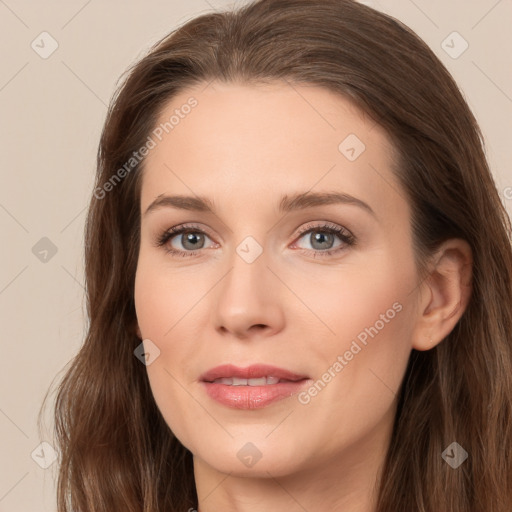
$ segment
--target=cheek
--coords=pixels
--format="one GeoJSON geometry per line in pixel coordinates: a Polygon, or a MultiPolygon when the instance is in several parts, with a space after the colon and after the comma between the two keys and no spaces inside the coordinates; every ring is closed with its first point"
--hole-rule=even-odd
{"type": "Polygon", "coordinates": [[[135,278],[134,296],[137,319],[142,335],[146,338],[163,340],[171,337],[173,327],[180,319],[184,318],[194,305],[204,293],[203,287],[194,285],[195,281],[192,271],[185,269],[167,268],[158,258],[147,256],[141,251],[135,278]]]}
{"type": "Polygon", "coordinates": [[[326,301],[322,312],[331,331],[332,336],[325,336],[323,344],[311,346],[319,360],[323,361],[326,372],[336,361],[344,367],[337,366],[339,373],[344,375],[343,379],[351,379],[351,392],[366,392],[371,383],[379,385],[378,376],[385,382],[389,381],[389,386],[394,389],[401,374],[395,371],[405,365],[410,350],[410,325],[407,312],[409,307],[405,295],[396,282],[370,280],[366,283],[359,281],[358,286],[336,294],[336,300],[326,301]]]}
{"type": "Polygon", "coordinates": [[[331,360],[333,354],[343,353],[349,349],[353,340],[358,340],[363,348],[372,339],[380,339],[391,345],[402,342],[406,337],[397,335],[396,331],[401,323],[404,309],[415,278],[414,268],[408,261],[398,262],[396,255],[386,254],[384,249],[368,255],[364,264],[341,266],[339,270],[314,274],[297,272],[291,279],[295,286],[294,292],[301,297],[311,312],[311,326],[316,324],[316,335],[324,340],[321,344],[306,338],[301,340],[306,344],[305,348],[309,351],[313,350],[323,360],[327,355],[331,360]]]}
{"type": "Polygon", "coordinates": [[[170,323],[172,319],[171,312],[175,310],[177,303],[176,294],[173,289],[166,287],[162,279],[158,279],[158,272],[156,267],[139,267],[136,275],[134,296],[137,319],[143,337],[151,339],[161,338],[170,327],[170,323]]]}
{"type": "Polygon", "coordinates": [[[204,290],[190,284],[193,280],[191,273],[183,269],[178,272],[163,268],[161,264],[156,264],[141,251],[141,255],[136,273],[134,295],[137,320],[143,339],[150,339],[159,349],[159,355],[146,368],[153,396],[162,415],[173,432],[186,447],[191,447],[189,440],[190,432],[186,425],[195,424],[199,426],[204,424],[204,410],[193,407],[194,403],[191,399],[190,390],[195,375],[189,374],[196,349],[192,340],[198,338],[197,332],[191,332],[197,324],[198,307],[197,303],[204,294],[204,290]]]}
{"type": "MultiPolygon", "coordinates": [[[[316,280],[317,287],[313,287],[309,280],[304,281],[304,291],[308,304],[313,304],[317,315],[323,320],[321,342],[311,343],[304,347],[312,359],[318,361],[316,378],[329,381],[329,375],[322,376],[336,364],[336,378],[331,379],[334,383],[327,386],[338,396],[343,395],[349,401],[357,397],[374,396],[377,387],[384,393],[390,393],[388,387],[395,391],[398,387],[410,353],[410,341],[413,325],[412,291],[416,277],[412,255],[404,251],[393,251],[391,247],[386,246],[365,254],[365,263],[352,266],[332,275],[329,282],[316,280]]],[[[329,399],[336,399],[333,394],[329,399]]],[[[356,399],[354,406],[359,405],[356,399]]]]}
{"type": "Polygon", "coordinates": [[[299,410],[308,420],[309,430],[317,433],[310,438],[321,436],[326,440],[322,449],[327,452],[338,450],[340,443],[349,445],[370,434],[379,424],[392,416],[397,392],[403,377],[410,351],[409,339],[411,322],[408,315],[409,305],[405,300],[407,296],[393,280],[381,278],[380,282],[373,279],[363,286],[361,280],[358,287],[337,294],[338,298],[334,304],[326,301],[322,313],[335,334],[322,336],[318,342],[307,347],[308,359],[314,362],[315,373],[312,385],[301,395],[299,402],[302,406],[299,410]]]}

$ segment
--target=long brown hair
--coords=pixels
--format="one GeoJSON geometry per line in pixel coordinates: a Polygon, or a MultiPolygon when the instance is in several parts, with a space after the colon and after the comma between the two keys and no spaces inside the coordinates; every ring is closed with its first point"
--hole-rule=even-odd
{"type": "Polygon", "coordinates": [[[400,392],[394,430],[378,490],[378,512],[416,511],[427,512],[509,512],[512,508],[512,273],[511,224],[488,168],[482,135],[474,117],[451,75],[417,34],[395,19],[352,0],[260,0],[230,12],[205,14],[190,21],[155,44],[144,58],[130,68],[112,99],[99,145],[95,191],[91,198],[85,233],[85,259],[88,326],[84,343],[59,385],[55,406],[55,441],[61,454],[58,478],[58,512],[181,512],[198,507],[191,453],[174,437],[154,402],[145,367],[132,353],[140,342],[135,332],[134,279],[138,255],[140,223],[140,177],[144,160],[125,165],[147,140],[163,108],[174,95],[190,86],[214,80],[252,84],[284,80],[290,83],[319,85],[350,99],[388,132],[399,156],[395,172],[411,205],[414,247],[419,270],[423,273],[428,256],[447,238],[465,238],[473,252],[472,298],[460,321],[442,343],[427,351],[412,351],[400,392]],[[455,440],[469,453],[468,459],[455,470],[442,459],[442,451],[455,440]]]}

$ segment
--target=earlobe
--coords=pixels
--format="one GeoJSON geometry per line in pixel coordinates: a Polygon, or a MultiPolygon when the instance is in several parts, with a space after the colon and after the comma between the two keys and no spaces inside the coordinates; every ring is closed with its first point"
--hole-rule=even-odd
{"type": "Polygon", "coordinates": [[[419,302],[418,318],[412,341],[412,348],[422,351],[431,349],[442,341],[453,329],[465,311],[471,297],[472,253],[470,246],[464,239],[450,239],[442,244],[435,257],[435,263],[429,276],[422,285],[421,298],[419,302]]]}

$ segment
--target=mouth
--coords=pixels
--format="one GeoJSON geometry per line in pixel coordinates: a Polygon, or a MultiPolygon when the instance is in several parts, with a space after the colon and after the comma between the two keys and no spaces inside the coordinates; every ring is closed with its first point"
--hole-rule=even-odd
{"type": "Polygon", "coordinates": [[[287,398],[297,393],[311,381],[309,377],[270,365],[254,365],[244,368],[237,367],[233,365],[223,365],[211,369],[199,378],[209,397],[221,404],[228,407],[238,409],[260,409],[280,400],[287,398]]]}

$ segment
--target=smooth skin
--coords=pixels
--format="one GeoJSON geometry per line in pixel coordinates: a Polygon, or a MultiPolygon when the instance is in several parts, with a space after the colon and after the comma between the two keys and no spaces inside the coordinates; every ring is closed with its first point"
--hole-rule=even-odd
{"type": "Polygon", "coordinates": [[[462,315],[470,297],[471,250],[465,240],[451,239],[433,257],[430,278],[420,281],[412,249],[410,205],[392,172],[393,148],[385,132],[344,97],[320,87],[277,82],[260,86],[214,82],[189,88],[172,99],[160,115],[162,124],[193,95],[198,105],[152,148],[146,159],[141,190],[141,240],[135,287],[135,298],[139,337],[157,346],[161,354],[146,368],[156,403],[171,430],[193,454],[195,478],[199,500],[199,512],[267,512],[329,510],[368,512],[375,511],[375,487],[390,439],[396,408],[396,393],[403,378],[411,349],[428,350],[444,340],[462,315]],[[227,362],[243,367],[258,363],[272,364],[309,377],[314,385],[349,348],[357,336],[374,325],[396,302],[402,307],[361,349],[308,403],[300,403],[297,394],[256,410],[236,410],[216,402],[206,394],[198,377],[210,368],[227,362]],[[368,204],[373,212],[355,204],[319,205],[285,213],[278,212],[281,196],[307,192],[344,192],[368,204]],[[147,207],[164,195],[204,196],[211,200],[215,212],[185,210],[166,205],[147,207]],[[178,233],[161,247],[155,242],[167,229],[187,223],[194,223],[195,240],[178,233]],[[343,141],[352,133],[365,145],[365,149],[353,162],[343,152],[343,141]],[[262,253],[250,264],[236,250],[250,236],[260,245],[262,253]],[[352,246],[322,228],[325,223],[345,229],[357,240],[352,246]],[[262,455],[250,468],[237,454],[242,448],[262,455]],[[312,226],[314,232],[299,234],[312,226]]]}

